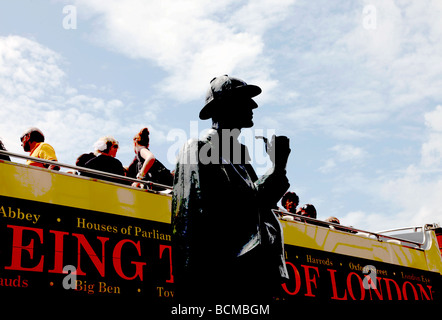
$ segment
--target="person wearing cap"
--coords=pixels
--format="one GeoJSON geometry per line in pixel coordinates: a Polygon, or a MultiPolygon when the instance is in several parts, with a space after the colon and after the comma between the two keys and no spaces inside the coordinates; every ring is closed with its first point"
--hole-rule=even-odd
{"type": "Polygon", "coordinates": [[[245,302],[268,301],[278,294],[283,279],[288,277],[285,262],[281,227],[277,218],[271,210],[281,198],[289,187],[285,169],[290,151],[288,138],[273,136],[267,144],[266,149],[274,166],[259,180],[250,162],[247,147],[238,142],[237,138],[241,129],[253,127],[253,112],[258,106],[252,98],[261,93],[261,89],[236,78],[225,75],[212,79],[206,98],[206,103],[199,114],[200,120],[212,119],[212,128],[202,140],[189,140],[180,152],[175,170],[172,203],[172,220],[174,251],[174,273],[177,299],[192,302],[215,302],[238,301],[245,302]]]}
{"type": "MultiPolygon", "coordinates": [[[[47,160],[57,161],[57,159],[54,148],[49,144],[45,142],[45,138],[41,130],[37,128],[33,127],[26,130],[20,138],[21,144],[25,152],[29,152],[31,157],[47,160]]],[[[36,161],[31,160],[27,160],[26,164],[33,166],[44,168],[48,168],[54,170],[60,170],[60,166],[46,164],[36,161]]]]}

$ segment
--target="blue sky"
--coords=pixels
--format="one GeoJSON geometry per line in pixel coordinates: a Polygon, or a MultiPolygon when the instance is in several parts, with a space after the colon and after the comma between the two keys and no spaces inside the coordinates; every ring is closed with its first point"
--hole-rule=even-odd
{"type": "MultiPolygon", "coordinates": [[[[301,204],[314,203],[321,219],[336,215],[343,224],[373,230],[436,222],[442,222],[442,40],[442,3],[438,1],[308,1],[299,0],[211,1],[205,0],[163,1],[27,1],[19,0],[0,3],[0,136],[9,151],[21,152],[19,137],[28,126],[36,126],[44,131],[47,141],[53,145],[61,162],[74,163],[79,154],[91,151],[94,143],[101,136],[112,135],[120,142],[119,159],[127,166],[133,157],[132,138],[139,129],[147,125],[151,132],[151,151],[170,169],[174,168],[173,157],[178,141],[176,132],[191,138],[211,125],[209,121],[197,121],[209,82],[215,75],[230,74],[262,87],[263,93],[255,99],[260,106],[254,113],[255,128],[244,136],[274,133],[290,137],[292,152],[287,169],[292,191],[298,192],[301,204]],[[72,23],[73,11],[67,5],[76,10],[76,27],[72,23]]],[[[262,142],[252,139],[245,140],[255,157],[255,167],[259,174],[265,170],[262,160],[262,142]]]]}

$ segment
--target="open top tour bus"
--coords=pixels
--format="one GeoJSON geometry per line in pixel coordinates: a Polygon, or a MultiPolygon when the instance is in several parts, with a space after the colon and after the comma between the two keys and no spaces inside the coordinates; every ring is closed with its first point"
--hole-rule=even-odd
{"type": "MultiPolygon", "coordinates": [[[[162,192],[130,187],[130,183],[136,180],[59,163],[55,164],[68,169],[88,171],[110,177],[120,177],[121,183],[109,182],[60,171],[53,171],[8,161],[0,161],[0,290],[3,295],[39,295],[77,297],[119,297],[124,296],[141,297],[154,303],[174,300],[174,284],[170,222],[171,188],[164,187],[162,192]]],[[[369,232],[299,216],[275,210],[284,231],[286,262],[290,277],[281,287],[281,295],[275,300],[288,305],[309,302],[387,304],[407,301],[439,305],[441,300],[442,244],[442,229],[436,224],[376,232],[369,232]]],[[[12,157],[27,159],[31,158],[6,151],[0,151],[12,157]]],[[[53,162],[32,158],[44,163],[53,162]]]]}

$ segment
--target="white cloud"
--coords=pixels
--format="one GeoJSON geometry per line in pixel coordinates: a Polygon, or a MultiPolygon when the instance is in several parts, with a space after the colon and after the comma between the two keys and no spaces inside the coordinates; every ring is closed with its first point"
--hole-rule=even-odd
{"type": "Polygon", "coordinates": [[[398,225],[396,220],[389,217],[382,213],[371,213],[363,211],[353,211],[341,217],[339,217],[341,224],[348,226],[352,226],[358,229],[361,229],[367,231],[379,231],[391,228],[398,228],[404,225],[398,225]]]}
{"type": "MultiPolygon", "coordinates": [[[[354,187],[364,189],[366,195],[376,199],[376,211],[369,207],[347,213],[340,217],[341,223],[372,231],[410,226],[421,226],[428,223],[442,223],[442,170],[440,166],[442,158],[442,141],[441,128],[442,107],[438,106],[424,114],[425,122],[428,131],[427,138],[422,144],[420,158],[416,163],[408,164],[405,168],[390,172],[386,172],[375,178],[366,179],[354,187]]],[[[343,155],[348,154],[350,158],[359,152],[344,152],[343,155]]]]}
{"type": "Polygon", "coordinates": [[[329,172],[337,166],[335,160],[331,158],[328,159],[324,161],[324,165],[321,166],[318,170],[323,173],[327,173],[329,172]]]}
{"type": "MultiPolygon", "coordinates": [[[[135,113],[122,112],[126,107],[123,101],[116,99],[109,99],[83,94],[77,89],[69,86],[63,67],[63,60],[60,55],[35,41],[18,36],[0,37],[0,118],[4,120],[0,125],[0,135],[7,149],[12,152],[23,153],[19,139],[21,135],[28,127],[35,126],[40,128],[44,132],[47,142],[53,145],[57,153],[59,161],[73,164],[78,156],[83,153],[92,151],[92,145],[100,136],[109,135],[114,135],[123,147],[119,154],[119,158],[125,154],[127,158],[133,157],[132,144],[132,138],[140,128],[152,122],[135,113]],[[128,123],[122,127],[122,121],[128,123]]],[[[166,140],[161,128],[151,127],[151,132],[157,142],[166,140]]]]}
{"type": "Polygon", "coordinates": [[[181,101],[189,101],[201,97],[212,78],[222,74],[236,75],[251,83],[259,83],[263,88],[265,93],[275,87],[277,82],[271,78],[271,62],[263,56],[264,47],[263,34],[276,22],[281,22],[293,0],[236,2],[232,0],[215,2],[208,0],[200,0],[174,1],[170,0],[154,1],[133,0],[129,1],[89,1],[78,0],[79,12],[87,12],[86,18],[94,19],[94,34],[90,36],[97,42],[131,58],[140,58],[153,61],[169,74],[158,86],[165,94],[181,101]]]}
{"type": "Polygon", "coordinates": [[[428,167],[432,167],[436,165],[440,165],[442,161],[442,134],[438,132],[436,133],[431,133],[429,137],[427,142],[422,145],[422,164],[428,167]]]}
{"type": "Polygon", "coordinates": [[[428,167],[433,167],[442,164],[442,106],[438,105],[434,111],[429,112],[425,114],[425,122],[427,126],[430,130],[428,141],[423,144],[421,152],[422,156],[421,162],[423,166],[428,167]]]}
{"type": "Polygon", "coordinates": [[[337,145],[331,148],[331,150],[335,152],[336,152],[337,157],[341,162],[354,161],[360,160],[365,157],[366,153],[362,148],[353,146],[351,145],[337,145]]]}
{"type": "Polygon", "coordinates": [[[442,23],[440,17],[442,13],[442,3],[438,1],[417,2],[413,1],[374,0],[365,2],[376,8],[377,25],[374,30],[364,29],[361,17],[353,30],[337,42],[362,61],[374,74],[378,74],[382,79],[383,88],[389,88],[389,95],[388,108],[392,111],[418,103],[424,98],[442,98],[442,92],[438,89],[442,86],[440,57],[442,53],[442,44],[439,40],[442,36],[442,23]]]}
{"type": "Polygon", "coordinates": [[[406,25],[401,12],[401,8],[393,1],[388,0],[384,1],[368,1],[359,7],[359,14],[354,15],[355,28],[350,32],[339,40],[337,44],[342,44],[348,48],[348,50],[354,54],[363,55],[370,58],[367,62],[374,66],[378,65],[382,67],[386,64],[391,63],[401,52],[401,47],[404,35],[407,31],[406,25]],[[364,24],[368,16],[363,14],[363,9],[368,4],[376,10],[367,14],[375,15],[376,25],[372,28],[366,28],[364,24]]]}
{"type": "Polygon", "coordinates": [[[58,54],[43,46],[39,45],[31,40],[15,36],[1,37],[0,48],[0,86],[5,97],[12,98],[19,96],[25,96],[31,99],[38,99],[44,97],[44,95],[55,88],[63,81],[65,74],[58,66],[61,62],[61,58],[58,54]]]}
{"type": "Polygon", "coordinates": [[[411,164],[403,170],[391,174],[383,178],[377,185],[377,194],[379,201],[383,201],[387,212],[396,212],[387,216],[384,212],[370,213],[368,209],[364,214],[352,212],[346,215],[346,219],[358,225],[363,225],[374,230],[407,226],[417,226],[429,223],[442,223],[442,171],[440,167],[441,157],[442,135],[440,135],[440,120],[439,118],[442,114],[442,107],[438,106],[432,111],[425,113],[426,124],[428,128],[428,139],[422,144],[421,157],[421,161],[415,164],[411,164]]]}
{"type": "Polygon", "coordinates": [[[357,165],[360,167],[364,158],[365,158],[367,154],[365,150],[361,148],[352,145],[344,144],[338,144],[328,150],[333,151],[333,157],[329,158],[324,161],[324,165],[319,168],[318,170],[323,173],[329,173],[331,170],[337,168],[338,164],[342,164],[346,166],[346,168],[357,165]]]}
{"type": "Polygon", "coordinates": [[[438,105],[434,111],[428,112],[424,115],[425,121],[426,126],[430,128],[430,129],[438,132],[442,132],[442,106],[438,105]]]}
{"type": "Polygon", "coordinates": [[[394,216],[396,224],[405,225],[422,225],[426,223],[442,223],[441,197],[442,187],[442,178],[441,173],[432,173],[429,177],[427,173],[412,165],[405,171],[403,176],[386,182],[381,190],[382,196],[389,201],[393,203],[400,208],[399,212],[394,216]]]}
{"type": "Polygon", "coordinates": [[[279,71],[279,80],[288,92],[294,90],[300,94],[291,101],[283,102],[288,108],[276,115],[279,123],[286,126],[296,121],[296,131],[322,132],[333,138],[341,140],[359,140],[363,138],[378,139],[385,136],[391,136],[390,128],[398,129],[393,134],[409,134],[408,130],[397,126],[401,122],[419,119],[428,108],[428,101],[442,101],[442,65],[439,60],[442,55],[442,43],[436,39],[442,39],[442,3],[438,1],[411,1],[372,0],[360,2],[352,2],[344,7],[333,2],[317,4],[313,2],[298,2],[291,18],[287,20],[289,26],[287,32],[291,37],[283,37],[288,43],[283,54],[278,50],[278,56],[285,61],[279,71]],[[374,30],[364,28],[364,20],[363,9],[366,4],[376,7],[377,23],[374,30]]]}

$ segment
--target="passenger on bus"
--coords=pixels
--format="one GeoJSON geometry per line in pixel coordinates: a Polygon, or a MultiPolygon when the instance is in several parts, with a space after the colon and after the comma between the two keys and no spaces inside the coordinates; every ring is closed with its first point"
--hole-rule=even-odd
{"type": "MultiPolygon", "coordinates": [[[[0,160],[2,160],[11,161],[10,157],[7,155],[0,155],[0,160]]],[[[7,151],[3,144],[3,143],[0,138],[0,150],[7,151]]]]}
{"type": "MultiPolygon", "coordinates": [[[[311,204],[306,204],[298,208],[296,213],[301,216],[310,218],[317,219],[317,212],[315,207],[311,204]]],[[[301,221],[312,224],[324,226],[328,226],[328,225],[324,223],[320,223],[319,221],[315,221],[306,219],[301,219],[301,221]]]]}
{"type": "MultiPolygon", "coordinates": [[[[135,182],[131,185],[134,187],[144,187],[142,181],[147,181],[154,182],[165,185],[172,186],[173,182],[173,177],[171,173],[153,154],[149,149],[150,135],[148,128],[142,128],[133,139],[134,147],[135,157],[128,169],[128,175],[131,176],[136,172],[136,178],[140,180],[140,182],[135,182]]],[[[153,189],[158,190],[162,188],[153,187],[153,189]]]]}
{"type": "Polygon", "coordinates": [[[296,210],[299,203],[299,199],[298,195],[294,192],[290,192],[285,193],[281,200],[281,203],[284,208],[289,212],[292,213],[296,213],[296,210]]]}
{"type": "MultiPolygon", "coordinates": [[[[330,228],[333,229],[346,232],[352,233],[356,233],[356,232],[350,229],[345,227],[341,227],[334,225],[329,225],[330,228]]],[[[328,222],[340,225],[340,222],[338,218],[333,216],[331,216],[326,219],[325,218],[325,222],[328,222]]]]}
{"type": "Polygon", "coordinates": [[[317,212],[315,207],[311,204],[306,204],[299,208],[298,208],[296,213],[303,216],[316,219],[317,217],[317,212]]]}
{"type": "MultiPolygon", "coordinates": [[[[125,170],[122,164],[119,160],[115,158],[119,147],[118,141],[111,136],[106,136],[99,139],[94,145],[95,153],[97,156],[92,158],[84,164],[84,167],[91,169],[102,171],[123,176],[125,175],[125,170]]],[[[104,180],[121,183],[123,181],[121,179],[103,176],[96,175],[89,173],[85,172],[81,172],[81,176],[82,175],[104,180]]]]}
{"type": "Polygon", "coordinates": [[[76,166],[83,167],[85,167],[85,164],[92,159],[96,157],[96,155],[92,152],[88,153],[85,153],[79,156],[76,161],[76,166]]]}
{"type": "MultiPolygon", "coordinates": [[[[79,156],[76,161],[76,166],[79,167],[85,167],[85,164],[90,160],[96,157],[96,155],[92,152],[88,153],[85,153],[79,156]]],[[[80,175],[82,171],[80,170],[74,173],[80,175]]]]}
{"type": "MultiPolygon", "coordinates": [[[[298,207],[297,214],[298,214],[304,217],[308,217],[310,218],[317,219],[317,212],[315,207],[311,204],[305,204],[305,205],[299,208],[298,207]]],[[[306,222],[306,223],[328,228],[328,224],[319,220],[314,220],[302,219],[301,217],[301,221],[306,222]]]]}
{"type": "MultiPolygon", "coordinates": [[[[55,151],[53,147],[47,143],[44,142],[45,138],[41,130],[37,128],[33,127],[26,130],[20,138],[22,146],[25,152],[29,152],[31,157],[47,160],[57,161],[55,151]]],[[[44,164],[38,161],[28,160],[26,164],[43,168],[48,168],[54,170],[60,170],[60,167],[55,165],[44,164]]]]}
{"type": "Polygon", "coordinates": [[[340,224],[340,222],[338,218],[333,216],[331,216],[326,219],[324,220],[327,222],[333,223],[336,224],[340,224]]]}

